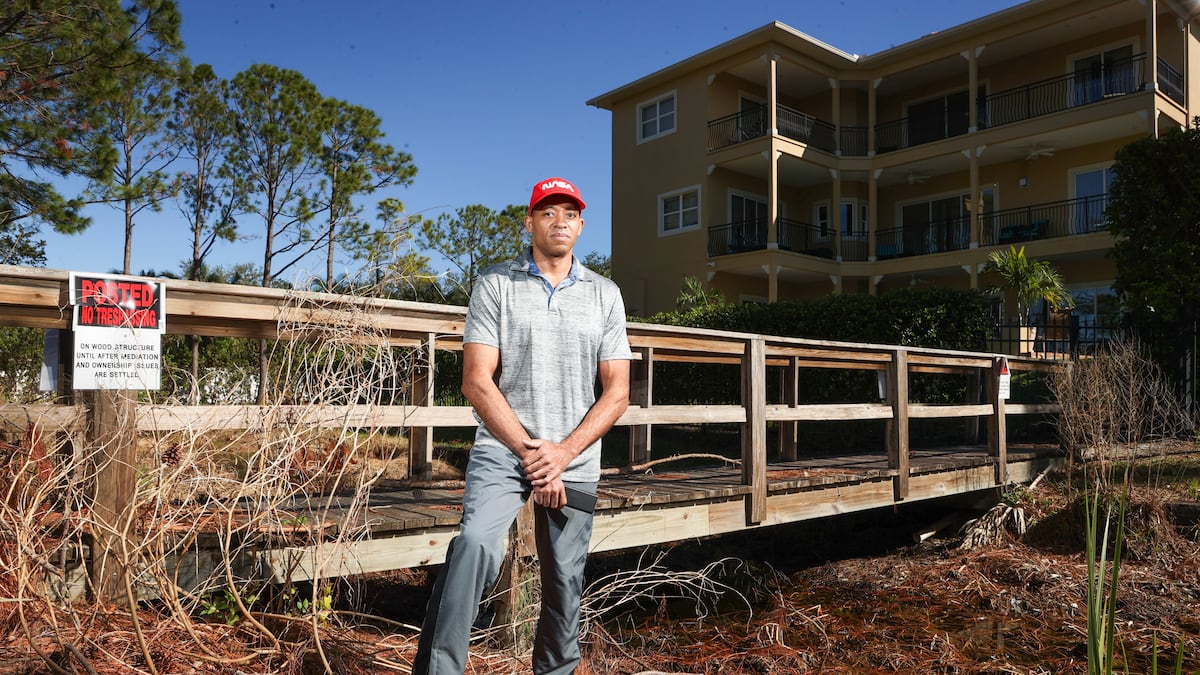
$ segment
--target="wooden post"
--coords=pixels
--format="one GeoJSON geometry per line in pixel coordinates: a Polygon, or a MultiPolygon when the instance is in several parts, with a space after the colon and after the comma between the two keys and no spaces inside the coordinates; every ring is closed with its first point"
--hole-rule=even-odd
{"type": "Polygon", "coordinates": [[[88,429],[88,451],[93,472],[92,537],[93,545],[90,576],[97,601],[123,604],[132,600],[126,594],[129,571],[127,552],[133,548],[125,540],[132,526],[134,499],[136,491],[136,410],[133,398],[122,391],[96,390],[85,397],[91,404],[91,417],[88,429]]]}
{"type": "MultiPolygon", "coordinates": [[[[638,349],[641,356],[640,360],[635,359],[632,363],[630,398],[631,403],[648,410],[653,404],[653,366],[654,350],[652,346],[638,349]]],[[[630,428],[630,450],[629,461],[631,465],[645,463],[651,459],[652,445],[652,424],[635,425],[630,428]]]]}
{"type": "Polygon", "coordinates": [[[988,419],[988,450],[989,456],[996,458],[995,480],[998,487],[1007,483],[1007,450],[1005,404],[1005,400],[1000,397],[1000,389],[999,382],[1001,361],[998,357],[990,373],[986,377],[988,402],[993,406],[993,413],[988,419]]]}
{"type": "Polygon", "coordinates": [[[889,468],[897,472],[894,481],[894,498],[898,501],[907,498],[909,490],[909,440],[907,351],[899,348],[894,353],[887,374],[887,399],[892,408],[893,417],[888,426],[888,437],[887,441],[889,468]]]}
{"type": "MultiPolygon", "coordinates": [[[[783,421],[778,424],[780,461],[795,461],[797,457],[798,422],[793,421],[783,421]]],[[[793,356],[788,358],[788,364],[782,375],[782,391],[784,399],[783,403],[794,409],[798,406],[798,378],[799,362],[798,358],[793,356]]]]}
{"type": "MultiPolygon", "coordinates": [[[[981,379],[980,369],[971,369],[967,377],[967,392],[965,404],[981,404],[984,395],[982,390],[984,385],[981,379]]],[[[966,418],[964,430],[964,442],[969,445],[979,444],[980,438],[980,420],[978,416],[966,418]]]]}
{"type": "MultiPolygon", "coordinates": [[[[412,401],[415,406],[432,407],[435,402],[435,374],[436,334],[427,333],[415,357],[414,370],[415,375],[412,381],[412,401]]],[[[421,480],[432,480],[433,454],[434,444],[433,427],[411,427],[409,435],[409,477],[421,480]]]]}
{"type": "Polygon", "coordinates": [[[747,499],[747,524],[762,523],[766,518],[767,483],[766,478],[766,374],[765,341],[760,337],[755,337],[746,341],[741,367],[742,371],[742,396],[746,417],[741,433],[742,447],[743,483],[752,487],[747,499]]]}

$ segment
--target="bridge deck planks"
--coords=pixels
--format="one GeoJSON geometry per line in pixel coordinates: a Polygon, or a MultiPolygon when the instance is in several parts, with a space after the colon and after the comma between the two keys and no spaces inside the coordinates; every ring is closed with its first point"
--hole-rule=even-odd
{"type": "MultiPolygon", "coordinates": [[[[296,512],[322,516],[325,522],[336,523],[338,531],[345,532],[369,530],[371,536],[389,536],[434,528],[457,526],[461,520],[461,489],[419,488],[413,489],[387,488],[373,491],[367,508],[348,509],[342,500],[314,497],[308,505],[297,504],[296,512]]],[[[604,477],[599,484],[597,511],[618,511],[650,506],[682,505],[738,498],[750,493],[750,487],[741,483],[741,470],[736,467],[712,466],[639,474],[620,474],[604,477]]],[[[896,473],[889,468],[887,454],[882,452],[873,453],[809,456],[792,461],[770,463],[767,467],[768,494],[810,490],[889,479],[896,473]]],[[[910,468],[913,476],[966,470],[994,464],[995,458],[989,457],[981,445],[912,450],[910,468]]],[[[1009,449],[1008,461],[1031,459],[1054,451],[1049,446],[1015,446],[1009,449]]]]}

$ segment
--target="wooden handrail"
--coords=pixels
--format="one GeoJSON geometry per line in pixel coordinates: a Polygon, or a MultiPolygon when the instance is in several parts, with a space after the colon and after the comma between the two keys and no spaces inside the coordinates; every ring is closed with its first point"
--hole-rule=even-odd
{"type": "MultiPolygon", "coordinates": [[[[997,354],[807,339],[631,322],[627,328],[635,355],[632,403],[617,424],[631,427],[630,464],[650,459],[652,427],[667,424],[741,424],[743,481],[749,486],[747,520],[755,524],[766,519],[766,424],[779,424],[781,458],[796,458],[796,422],[852,420],[884,420],[887,426],[887,446],[897,499],[906,495],[908,478],[908,423],[913,418],[986,418],[990,453],[998,459],[998,479],[1003,479],[1005,448],[1005,415],[1056,413],[1055,404],[1007,404],[997,398],[994,365],[997,354]],[[654,397],[654,364],[668,362],[734,364],[741,367],[742,403],[733,405],[659,405],[654,397]],[[795,387],[799,369],[869,370],[886,374],[886,400],[835,404],[801,404],[795,387]],[[912,373],[984,374],[987,397],[952,405],[929,405],[908,401],[909,378],[912,373]],[[768,371],[781,372],[782,402],[767,402],[768,371]]],[[[409,406],[362,405],[314,408],[306,406],[191,406],[139,404],[136,416],[136,431],[260,429],[285,421],[316,426],[399,427],[413,429],[410,468],[416,478],[427,475],[432,459],[434,428],[472,426],[477,423],[469,406],[435,406],[433,362],[437,350],[460,350],[465,316],[464,307],[310,292],[165,279],[168,333],[288,339],[291,325],[367,323],[393,345],[413,348],[420,356],[409,406]]],[[[68,272],[0,265],[0,325],[69,329],[68,272]]],[[[78,436],[87,426],[88,409],[80,406],[0,405],[0,424],[22,428],[30,421],[78,436]]],[[[1041,360],[1007,356],[1011,371],[1047,370],[1056,366],[1041,360]]]]}

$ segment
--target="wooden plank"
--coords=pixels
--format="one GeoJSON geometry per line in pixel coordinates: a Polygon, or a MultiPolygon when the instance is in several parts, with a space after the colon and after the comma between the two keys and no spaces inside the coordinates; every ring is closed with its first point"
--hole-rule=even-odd
{"type": "Polygon", "coordinates": [[[993,406],[989,404],[943,405],[909,404],[908,408],[909,418],[945,418],[974,417],[991,415],[993,411],[993,406]]]}
{"type": "Polygon", "coordinates": [[[688,333],[700,333],[694,337],[682,334],[668,335],[652,335],[640,334],[634,324],[629,324],[627,332],[631,347],[640,348],[647,347],[654,348],[656,352],[663,352],[662,356],[671,356],[678,352],[693,353],[700,355],[726,355],[738,357],[742,352],[744,336],[740,339],[715,339],[711,337],[702,337],[703,333],[697,329],[687,329],[688,333]]]}
{"type": "Polygon", "coordinates": [[[890,356],[884,351],[868,347],[856,348],[847,343],[841,343],[837,346],[821,346],[821,341],[813,341],[812,345],[802,346],[783,346],[772,343],[765,351],[770,356],[798,357],[804,363],[810,361],[814,363],[837,362],[839,367],[849,367],[853,364],[860,363],[886,365],[890,356]]]}
{"type": "MultiPolygon", "coordinates": [[[[788,362],[782,373],[780,386],[783,396],[783,406],[789,414],[796,409],[799,403],[799,360],[795,357],[788,357],[788,362]]],[[[778,426],[778,438],[777,445],[782,460],[794,460],[797,455],[797,446],[799,425],[795,421],[784,418],[778,426]]],[[[766,415],[769,421],[776,418],[771,418],[776,407],[768,405],[766,415]]]]}
{"type": "MultiPolygon", "coordinates": [[[[654,356],[654,347],[645,347],[638,350],[640,359],[631,364],[630,404],[637,406],[641,411],[648,411],[653,404],[654,356]]],[[[638,464],[646,462],[650,459],[652,451],[652,423],[632,425],[629,431],[629,464],[638,464]]]]}
{"type": "Polygon", "coordinates": [[[746,419],[744,407],[737,405],[656,405],[648,410],[631,404],[618,420],[617,425],[665,424],[745,423],[746,419]]]}
{"type": "MultiPolygon", "coordinates": [[[[632,548],[667,542],[704,537],[712,533],[708,526],[709,520],[707,514],[710,507],[706,502],[662,508],[649,507],[626,512],[598,512],[593,521],[593,529],[589,550],[595,552],[632,548]]],[[[744,524],[744,508],[739,500],[733,500],[733,504],[743,511],[742,518],[744,524]]]]}
{"type": "Polygon", "coordinates": [[[418,426],[453,427],[475,426],[476,422],[470,406],[374,406],[368,405],[346,406],[285,406],[225,405],[191,406],[143,405],[139,407],[138,425],[140,431],[151,431],[248,429],[252,430],[270,428],[279,425],[298,425],[337,427],[395,427],[418,426]]]}
{"type": "Polygon", "coordinates": [[[79,405],[33,405],[5,404],[0,406],[0,425],[17,430],[23,430],[32,422],[47,432],[81,433],[86,427],[87,409],[79,405]]]}
{"type": "Polygon", "coordinates": [[[915,352],[909,354],[910,369],[915,369],[916,366],[935,366],[946,367],[947,372],[962,371],[968,369],[974,369],[987,368],[991,366],[991,357],[986,355],[966,356],[956,356],[915,352]]]}
{"type": "Polygon", "coordinates": [[[414,532],[400,536],[350,541],[328,542],[320,546],[300,547],[288,547],[262,552],[263,567],[270,572],[273,582],[299,581],[338,576],[350,576],[444,563],[448,543],[458,532],[457,528],[439,528],[414,532]]]}
{"type": "Polygon", "coordinates": [[[994,480],[995,469],[991,466],[980,466],[965,469],[912,476],[909,483],[910,499],[915,500],[934,499],[954,495],[990,489],[997,485],[994,480]]]}
{"type": "Polygon", "coordinates": [[[893,360],[887,375],[887,399],[893,410],[893,417],[888,423],[889,427],[887,440],[889,468],[898,472],[894,481],[896,501],[904,499],[908,493],[909,467],[909,419],[907,350],[898,348],[893,354],[893,360]]]}
{"type": "Polygon", "coordinates": [[[801,421],[890,419],[893,415],[893,410],[889,405],[873,403],[862,403],[858,404],[806,404],[793,407],[778,404],[765,406],[765,413],[767,421],[782,421],[788,420],[801,421]]]}
{"type": "Polygon", "coordinates": [[[999,485],[1007,484],[1007,468],[1006,401],[1000,397],[999,384],[1000,367],[1003,359],[998,357],[995,363],[986,376],[986,394],[989,402],[993,407],[995,413],[988,418],[988,453],[997,459],[995,471],[995,482],[999,485]]]}
{"type": "MultiPolygon", "coordinates": [[[[435,405],[435,391],[436,337],[435,333],[427,333],[416,357],[410,400],[413,404],[428,409],[435,405]]],[[[414,425],[409,430],[409,457],[408,476],[422,480],[432,480],[434,441],[434,426],[414,425]]]]}
{"type": "Polygon", "coordinates": [[[1061,405],[1056,403],[1032,404],[1012,404],[1006,402],[1005,407],[1006,414],[1057,414],[1061,413],[1061,405]]]}
{"type": "Polygon", "coordinates": [[[766,413],[765,409],[766,391],[765,343],[761,338],[754,338],[746,341],[742,372],[742,396],[746,414],[746,420],[742,428],[742,459],[743,483],[751,486],[752,490],[747,500],[747,523],[761,523],[767,517],[766,446],[766,413]]]}

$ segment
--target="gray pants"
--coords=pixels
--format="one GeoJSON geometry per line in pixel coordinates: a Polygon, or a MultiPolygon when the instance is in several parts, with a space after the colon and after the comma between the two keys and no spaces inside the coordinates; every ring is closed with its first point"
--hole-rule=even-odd
{"type": "MultiPolygon", "coordinates": [[[[412,673],[435,675],[464,672],[471,629],[483,594],[495,583],[504,557],[504,539],[530,492],[517,457],[507,449],[478,446],[472,449],[468,463],[460,534],[452,540],[428,605],[412,673]]],[[[540,675],[573,673],[581,658],[579,642],[580,600],[584,570],[592,528],[592,514],[567,507],[557,510],[534,506],[535,536],[541,575],[541,607],[534,641],[533,672],[540,675]]],[[[595,492],[595,483],[573,483],[574,487],[595,492]]]]}

